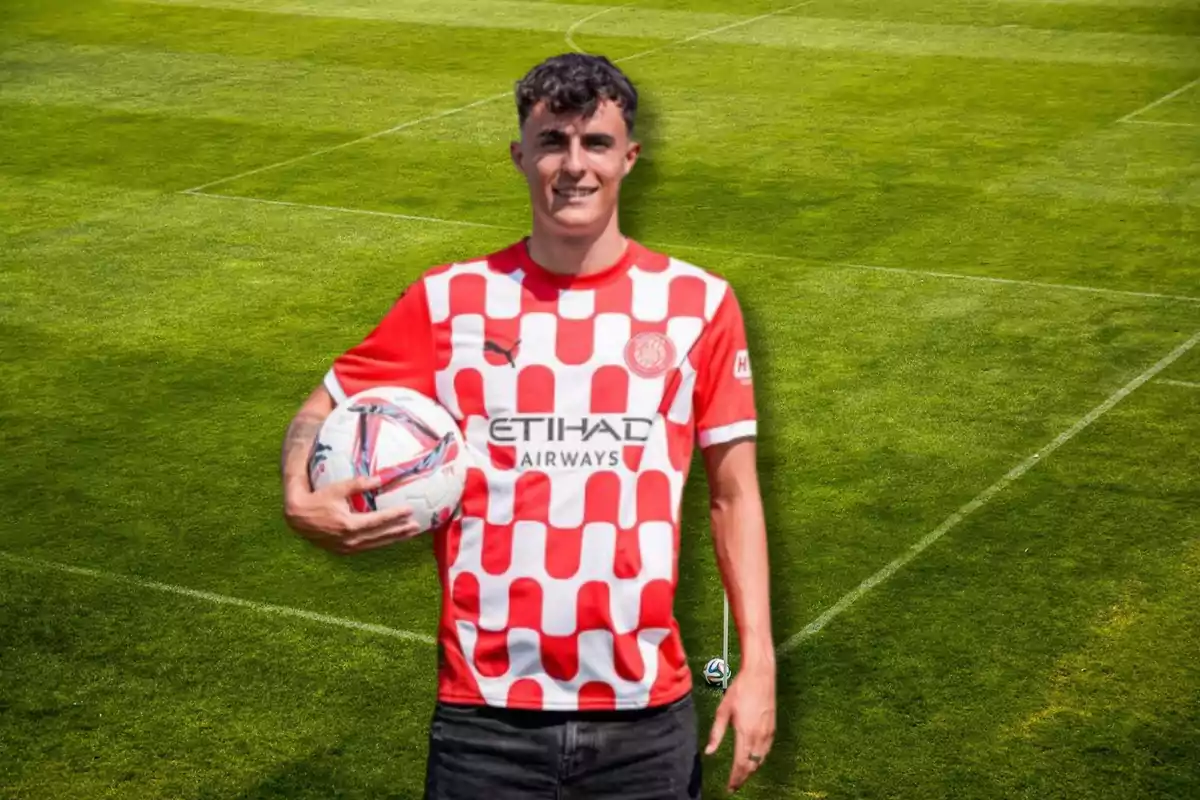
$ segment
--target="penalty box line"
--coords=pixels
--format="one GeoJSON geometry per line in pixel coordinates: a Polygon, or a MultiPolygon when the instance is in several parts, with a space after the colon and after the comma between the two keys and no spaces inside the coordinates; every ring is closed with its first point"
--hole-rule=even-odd
{"type": "MultiPolygon", "coordinates": [[[[1200,304],[1200,297],[1186,296],[1024,280],[915,269],[823,260],[803,257],[742,251],[685,244],[658,243],[646,241],[647,245],[664,251],[685,250],[793,263],[817,264],[857,270],[931,277],[943,279],[1034,287],[1042,289],[1063,290],[1109,295],[1200,304]]],[[[490,229],[526,233],[527,228],[417,215],[326,205],[322,205],[207,192],[196,190],[184,190],[181,194],[199,197],[300,209],[304,209],[444,225],[490,229]]]]}
{"type": "Polygon", "coordinates": [[[1149,368],[1120,388],[1073,425],[1014,467],[1002,477],[948,517],[939,525],[911,546],[907,551],[861,583],[801,630],[783,642],[776,650],[781,654],[789,652],[817,633],[871,590],[889,578],[999,493],[1021,477],[1036,465],[1072,439],[1109,411],[1129,395],[1169,366],[1200,342],[1200,330],[1149,368]]]}
{"type": "MultiPolygon", "coordinates": [[[[512,95],[512,91],[505,91],[458,107],[405,122],[343,143],[211,181],[180,191],[185,194],[195,194],[212,187],[293,164],[369,141],[429,122],[449,117],[512,95]]],[[[778,10],[699,32],[644,51],[613,59],[613,63],[617,64],[655,54],[671,47],[689,43],[699,39],[795,10],[815,0],[807,0],[778,10]]],[[[634,0],[624,5],[588,14],[571,25],[566,34],[566,42],[575,50],[580,51],[572,37],[583,24],[604,14],[634,4],[634,0]]]]}

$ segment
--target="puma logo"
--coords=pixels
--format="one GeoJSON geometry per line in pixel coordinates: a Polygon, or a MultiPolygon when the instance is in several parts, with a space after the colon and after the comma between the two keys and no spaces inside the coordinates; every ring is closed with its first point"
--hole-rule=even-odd
{"type": "Polygon", "coordinates": [[[502,355],[515,370],[515,356],[521,340],[519,338],[513,342],[510,348],[505,348],[491,340],[485,339],[483,346],[485,352],[493,352],[502,355]]]}

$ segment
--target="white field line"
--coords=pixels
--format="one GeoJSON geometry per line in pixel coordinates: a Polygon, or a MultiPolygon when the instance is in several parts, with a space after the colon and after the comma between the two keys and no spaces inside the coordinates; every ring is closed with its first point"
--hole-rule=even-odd
{"type": "Polygon", "coordinates": [[[1175,121],[1145,120],[1137,119],[1123,120],[1127,124],[1135,124],[1153,126],[1178,127],[1200,127],[1200,123],[1183,122],[1175,121]]]}
{"type": "Polygon", "coordinates": [[[1183,86],[1128,114],[1118,120],[1119,123],[1131,122],[1135,118],[1148,111],[1158,106],[1171,100],[1195,86],[1200,84],[1200,78],[1196,78],[1183,86]]]}
{"type": "MultiPolygon", "coordinates": [[[[431,645],[436,645],[435,639],[430,636],[371,623],[366,623],[283,606],[279,606],[139,579],[82,567],[78,567],[46,560],[30,558],[0,551],[0,566],[7,562],[16,567],[21,567],[55,571],[109,581],[135,587],[165,592],[219,604],[249,608],[260,612],[301,618],[310,621],[431,645]]],[[[687,660],[693,662],[707,661],[708,656],[691,656],[687,660]]]]}
{"type": "Polygon", "coordinates": [[[843,262],[837,262],[842,266],[865,270],[918,274],[933,277],[975,281],[1000,284],[1011,284],[1094,293],[1196,303],[1200,303],[1200,297],[1196,297],[1094,287],[1071,284],[1063,284],[951,273],[932,271],[922,271],[899,268],[843,262]]]}
{"type": "Polygon", "coordinates": [[[1186,296],[1065,284],[954,273],[864,264],[852,262],[836,262],[792,256],[741,251],[682,244],[657,244],[658,248],[674,250],[693,250],[742,257],[805,263],[819,263],[860,270],[915,275],[947,279],[1034,287],[1048,289],[1077,291],[1092,293],[1194,303],[1200,303],[1200,297],[1186,296]]]}
{"type": "Polygon", "coordinates": [[[427,122],[444,118],[511,95],[511,92],[504,92],[455,108],[409,121],[359,138],[292,158],[277,162],[205,183],[182,191],[186,194],[198,193],[204,189],[316,157],[400,131],[427,122]]]}
{"type": "MultiPolygon", "coordinates": [[[[797,263],[807,263],[861,270],[1008,285],[1026,286],[1043,289],[1076,291],[1108,295],[1183,302],[1200,304],[1200,297],[1185,296],[1013,279],[843,262],[837,262],[793,256],[752,252],[683,244],[657,243],[647,241],[646,245],[663,251],[690,250],[740,257],[797,263]]],[[[415,222],[516,231],[526,231],[522,228],[451,219],[386,212],[344,207],[271,200],[246,196],[226,195],[187,189],[183,194],[224,200],[256,203],[268,205],[388,218],[415,222]]]]}
{"type": "Polygon", "coordinates": [[[51,561],[20,556],[0,551],[0,566],[7,562],[14,566],[57,571],[69,574],[80,575],[144,589],[149,589],[217,604],[248,608],[262,613],[299,618],[319,623],[431,645],[436,643],[431,636],[294,608],[247,600],[179,586],[135,578],[88,568],[78,567],[51,561]]]}
{"type": "Polygon", "coordinates": [[[709,30],[703,31],[679,40],[674,40],[663,45],[617,59],[615,63],[620,63],[660,52],[669,47],[689,43],[698,39],[709,36],[789,12],[810,4],[816,0],[805,0],[805,2],[800,2],[778,10],[709,30]]]}
{"type": "MultiPolygon", "coordinates": [[[[394,133],[428,122],[439,120],[512,95],[512,91],[508,90],[465,105],[413,120],[336,145],[211,181],[182,191],[185,194],[196,194],[208,188],[296,163],[394,133]]],[[[615,64],[652,54],[673,46],[690,42],[703,37],[748,24],[792,10],[813,1],[800,3],[772,12],[695,34],[679,40],[674,40],[656,48],[613,60],[615,64]]],[[[570,37],[582,23],[623,6],[606,8],[601,13],[593,13],[572,24],[568,30],[568,43],[575,47],[570,37]]]]}
{"type": "Polygon", "coordinates": [[[332,206],[301,203],[205,192],[197,190],[187,190],[180,193],[199,197],[246,202],[268,205],[307,209],[314,209],[331,212],[373,216],[410,221],[480,228],[516,231],[523,230],[518,228],[491,224],[396,213],[332,206]]]}
{"type": "Polygon", "coordinates": [[[1134,391],[1193,348],[1200,340],[1199,331],[1156,363],[1122,387],[1044,447],[1032,454],[910,547],[906,552],[865,580],[801,630],[789,638],[777,648],[779,653],[786,653],[820,631],[833,619],[843,612],[874,587],[886,580],[996,495],[1101,417],[1134,391]]]}
{"type": "Polygon", "coordinates": [[[1169,379],[1160,379],[1158,383],[1179,387],[1195,389],[1200,389],[1200,383],[1169,379]]]}
{"type": "Polygon", "coordinates": [[[576,52],[583,54],[588,52],[578,46],[573,37],[576,32],[585,24],[604,15],[627,7],[635,4],[639,0],[633,0],[618,6],[607,7],[580,19],[573,23],[568,29],[565,35],[565,40],[568,46],[576,52]]]}

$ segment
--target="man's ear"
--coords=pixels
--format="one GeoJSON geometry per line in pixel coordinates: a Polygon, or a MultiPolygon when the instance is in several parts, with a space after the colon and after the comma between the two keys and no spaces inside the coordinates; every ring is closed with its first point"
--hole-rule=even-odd
{"type": "Polygon", "coordinates": [[[523,158],[524,154],[522,148],[522,143],[519,141],[510,141],[510,157],[514,165],[519,171],[523,172],[523,158]]]}
{"type": "Polygon", "coordinates": [[[631,141],[626,152],[624,162],[624,175],[628,175],[632,170],[640,155],[641,149],[641,143],[636,141],[631,141]]]}

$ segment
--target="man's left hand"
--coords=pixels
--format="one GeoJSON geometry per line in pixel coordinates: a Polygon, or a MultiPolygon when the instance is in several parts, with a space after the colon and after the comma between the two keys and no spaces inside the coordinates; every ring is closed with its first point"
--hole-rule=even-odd
{"type": "Polygon", "coordinates": [[[719,748],[728,725],[732,724],[735,734],[734,759],[727,789],[731,793],[736,792],[762,763],[770,749],[774,738],[776,718],[775,709],[775,678],[773,670],[741,671],[730,684],[718,708],[705,754],[712,755],[719,748]]]}

